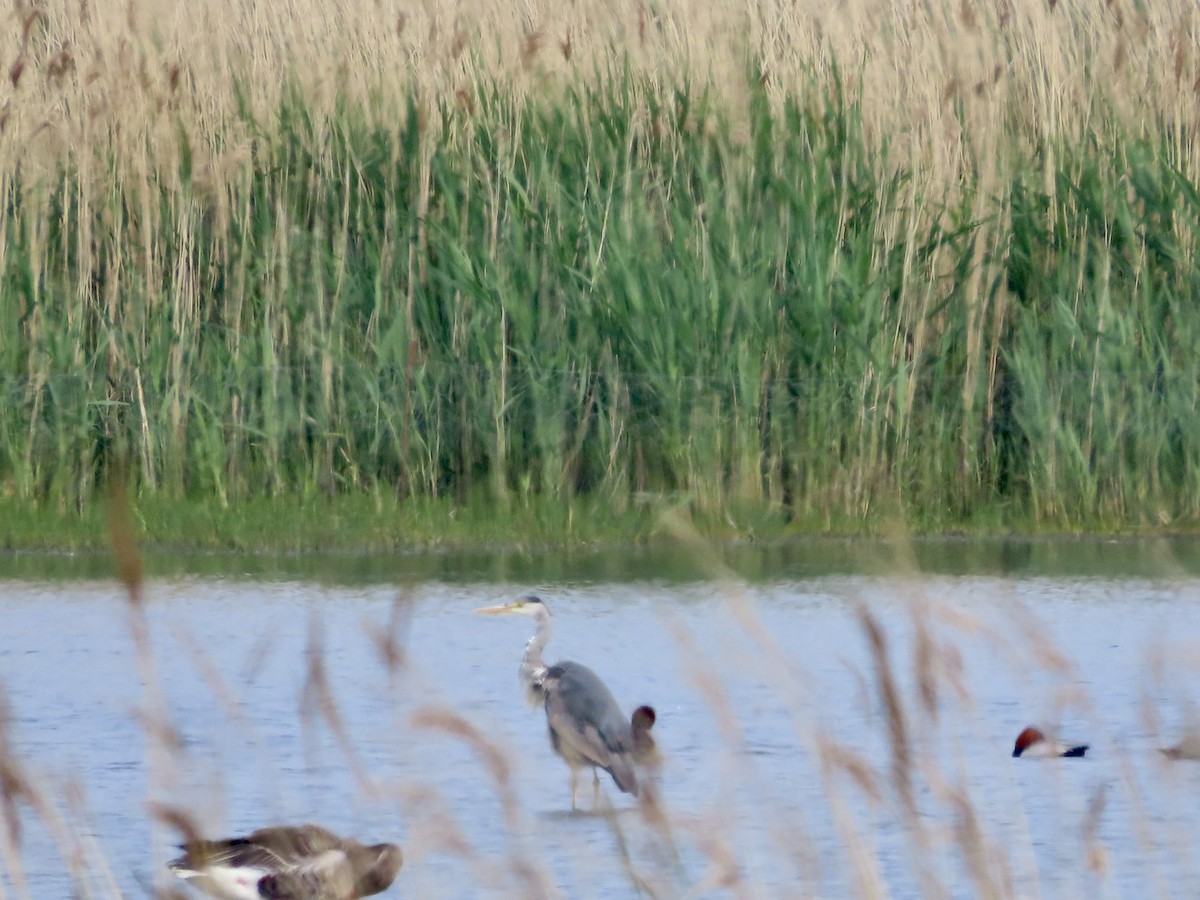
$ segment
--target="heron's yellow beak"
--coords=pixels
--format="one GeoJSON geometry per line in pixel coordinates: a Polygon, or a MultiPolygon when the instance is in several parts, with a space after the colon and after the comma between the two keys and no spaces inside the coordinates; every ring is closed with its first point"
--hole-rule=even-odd
{"type": "Polygon", "coordinates": [[[513,611],[513,603],[504,604],[482,607],[475,610],[476,614],[493,615],[500,615],[509,613],[513,611]]]}

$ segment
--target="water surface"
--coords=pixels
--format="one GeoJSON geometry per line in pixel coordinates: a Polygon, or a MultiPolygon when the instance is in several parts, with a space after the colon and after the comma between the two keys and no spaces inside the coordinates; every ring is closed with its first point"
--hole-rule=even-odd
{"type": "MultiPolygon", "coordinates": [[[[126,603],[113,581],[47,562],[39,575],[26,558],[0,582],[0,679],[9,702],[11,751],[95,861],[104,860],[112,876],[92,875],[93,896],[148,896],[177,835],[151,823],[150,802],[186,808],[212,833],[250,830],[267,822],[313,820],[364,838],[401,840],[408,860],[391,896],[529,896],[533,883],[566,897],[635,897],[630,867],[661,895],[723,895],[731,882],[752,895],[848,896],[874,877],[894,896],[916,896],[935,881],[955,896],[978,896],[961,838],[969,824],[1006,892],[1023,896],[1191,896],[1200,765],[1164,765],[1154,749],[1191,723],[1200,646],[1200,585],[1191,544],[1037,543],[991,551],[953,541],[902,552],[876,545],[870,553],[835,542],[805,557],[778,549],[752,559],[725,552],[726,569],[640,555],[569,560],[423,558],[312,570],[237,572],[255,561],[158,575],[148,584],[151,667],[139,666],[126,603]],[[613,819],[570,811],[567,770],[548,748],[542,711],[523,706],[515,674],[530,622],[472,615],[474,607],[536,588],[556,613],[548,658],[573,658],[597,669],[626,709],[647,701],[657,706],[669,835],[649,826],[606,777],[600,799],[622,811],[613,819]],[[887,709],[859,614],[865,608],[881,624],[911,739],[912,818],[898,798],[887,709]],[[1038,764],[1010,759],[1012,739],[1032,721],[1057,725],[1064,736],[1092,744],[1086,760],[1038,764]],[[918,633],[933,637],[937,693],[923,713],[914,660],[918,633]],[[165,746],[142,726],[162,709],[179,740],[165,746]],[[322,714],[326,683],[349,745],[322,714]],[[403,651],[400,667],[389,667],[381,649],[389,640],[403,651]],[[869,781],[855,781],[846,762],[861,761],[869,781]],[[482,744],[449,732],[461,722],[482,744]]],[[[21,857],[28,897],[71,897],[72,881],[41,815],[24,805],[21,857]]],[[[581,805],[592,807],[591,786],[585,781],[581,805]]]]}

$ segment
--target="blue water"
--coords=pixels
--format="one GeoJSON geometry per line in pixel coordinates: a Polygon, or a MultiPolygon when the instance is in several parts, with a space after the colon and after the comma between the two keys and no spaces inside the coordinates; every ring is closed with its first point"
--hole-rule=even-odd
{"type": "MultiPolygon", "coordinates": [[[[401,841],[407,862],[389,896],[632,897],[639,877],[654,895],[849,896],[881,888],[891,896],[982,896],[981,877],[1005,896],[1193,896],[1200,871],[1192,849],[1200,832],[1200,763],[1166,764],[1154,750],[1192,724],[1200,659],[1200,581],[1184,570],[1135,575],[828,574],[744,583],[710,580],[418,581],[321,586],[314,581],[172,576],[148,584],[149,667],[138,663],[128,608],[116,584],[103,580],[54,581],[48,577],[0,581],[0,680],[9,705],[10,752],[35,787],[40,804],[22,803],[18,875],[11,850],[0,854],[0,878],[11,896],[144,896],[171,883],[163,868],[178,835],[150,815],[154,804],[185,810],[210,834],[235,833],[277,822],[315,821],[363,839],[401,841]],[[606,777],[601,802],[620,810],[615,817],[570,812],[567,769],[550,751],[542,712],[523,705],[515,673],[530,621],[476,616],[472,609],[536,588],[556,615],[548,659],[571,658],[594,667],[626,709],[647,701],[657,707],[666,828],[652,826],[606,777]],[[903,802],[893,774],[889,722],[858,610],[868,609],[882,627],[910,738],[911,807],[903,802]],[[1010,759],[1013,737],[1032,721],[1092,746],[1084,760],[1033,762],[1010,759]],[[936,694],[924,708],[917,687],[914,640],[919,629],[932,636],[936,694]],[[330,726],[314,672],[328,685],[343,730],[330,726]],[[391,669],[380,649],[388,634],[403,654],[391,669]]],[[[587,780],[579,794],[585,811],[594,804],[587,780]]]]}

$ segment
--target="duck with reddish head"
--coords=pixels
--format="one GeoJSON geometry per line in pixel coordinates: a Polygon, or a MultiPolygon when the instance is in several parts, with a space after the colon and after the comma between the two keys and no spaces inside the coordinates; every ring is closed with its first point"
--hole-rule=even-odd
{"type": "Polygon", "coordinates": [[[1074,745],[1062,743],[1047,737],[1044,732],[1034,726],[1027,726],[1017,737],[1012,754],[1013,758],[1038,759],[1063,757],[1072,758],[1083,757],[1090,746],[1085,744],[1074,745]]]}

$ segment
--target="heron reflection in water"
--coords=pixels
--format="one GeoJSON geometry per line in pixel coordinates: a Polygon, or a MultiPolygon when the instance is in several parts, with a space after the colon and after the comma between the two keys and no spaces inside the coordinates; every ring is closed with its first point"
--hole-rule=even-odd
{"type": "Polygon", "coordinates": [[[595,794],[599,793],[598,769],[605,769],[622,792],[639,796],[638,768],[653,763],[657,757],[657,750],[651,731],[657,715],[651,706],[641,706],[626,720],[611,692],[592,670],[579,663],[567,661],[548,666],[543,662],[543,652],[550,636],[551,614],[545,603],[537,596],[527,595],[509,603],[481,608],[477,612],[490,615],[522,615],[534,618],[535,632],[527,644],[520,665],[520,679],[529,702],[544,707],[552,747],[570,766],[572,809],[576,808],[579,769],[589,767],[593,770],[595,794]]]}

